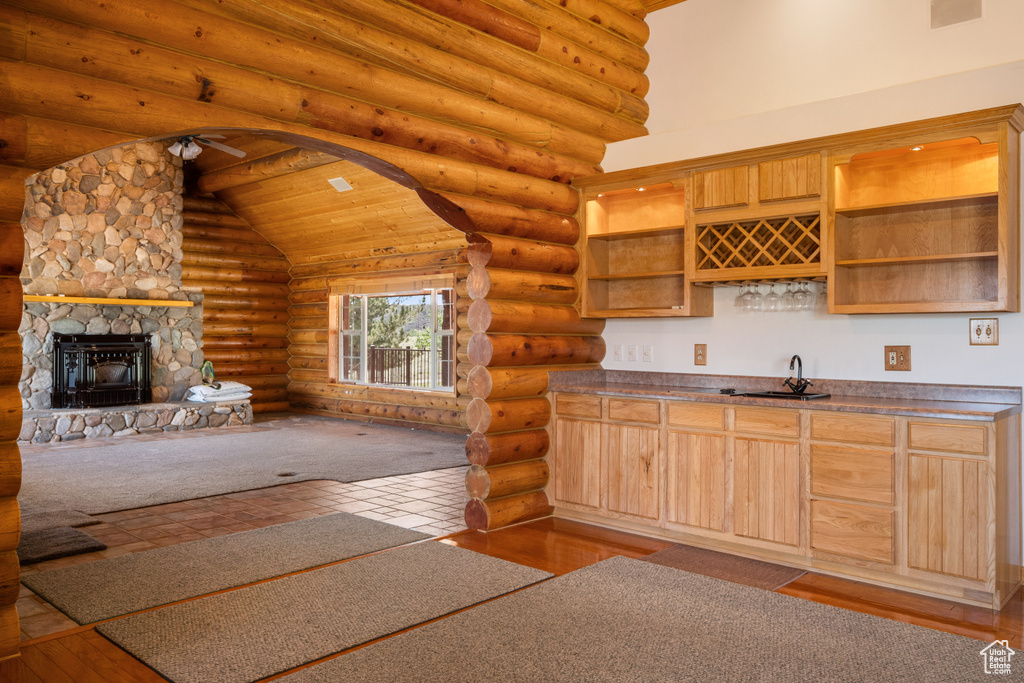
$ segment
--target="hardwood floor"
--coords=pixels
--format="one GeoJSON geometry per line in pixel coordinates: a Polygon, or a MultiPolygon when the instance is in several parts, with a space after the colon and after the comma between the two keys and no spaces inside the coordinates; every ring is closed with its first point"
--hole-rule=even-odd
{"type": "MultiPolygon", "coordinates": [[[[1000,613],[828,576],[808,574],[779,589],[780,593],[974,638],[984,642],[1006,638],[1013,649],[1024,647],[1024,597],[1019,591],[1000,613]]],[[[668,547],[670,543],[571,521],[550,518],[492,532],[463,531],[444,538],[439,541],[559,574],[563,574],[616,555],[640,557],[668,547]]],[[[163,678],[87,626],[22,643],[22,658],[0,663],[0,681],[44,683],[138,682],[159,681],[163,678]]]]}

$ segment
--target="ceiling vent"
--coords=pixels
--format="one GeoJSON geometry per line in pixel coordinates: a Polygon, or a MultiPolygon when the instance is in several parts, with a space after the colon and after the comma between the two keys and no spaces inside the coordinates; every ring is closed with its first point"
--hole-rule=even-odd
{"type": "Polygon", "coordinates": [[[931,28],[935,29],[982,18],[982,0],[931,0],[931,28]]]}
{"type": "Polygon", "coordinates": [[[347,181],[343,178],[340,177],[336,178],[327,180],[338,192],[343,192],[348,191],[353,189],[351,185],[347,183],[347,181]]]}

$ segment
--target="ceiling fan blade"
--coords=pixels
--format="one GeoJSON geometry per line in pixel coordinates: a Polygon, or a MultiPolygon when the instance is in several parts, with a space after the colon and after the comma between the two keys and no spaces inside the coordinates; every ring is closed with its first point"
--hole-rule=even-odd
{"type": "Polygon", "coordinates": [[[207,139],[226,139],[224,135],[218,134],[203,134],[200,138],[207,139]]]}
{"type": "Polygon", "coordinates": [[[208,139],[204,137],[200,138],[196,138],[196,140],[213,148],[243,159],[246,155],[246,152],[208,139]]]}

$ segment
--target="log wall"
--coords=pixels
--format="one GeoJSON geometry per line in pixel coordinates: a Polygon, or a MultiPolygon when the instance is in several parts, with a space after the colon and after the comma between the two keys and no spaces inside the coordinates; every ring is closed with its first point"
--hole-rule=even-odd
{"type": "Polygon", "coordinates": [[[203,347],[205,359],[212,362],[218,380],[238,381],[253,387],[251,402],[254,412],[288,411],[288,326],[289,262],[281,252],[219,200],[186,196],[184,200],[183,223],[183,289],[204,294],[203,347]]]}
{"type": "Polygon", "coordinates": [[[0,0],[0,221],[3,250],[0,281],[0,658],[17,653],[17,566],[19,454],[14,442],[20,423],[20,401],[15,389],[20,362],[16,332],[21,310],[19,221],[24,199],[24,179],[33,172],[109,145],[194,128],[231,127],[278,131],[345,147],[393,163],[428,189],[464,208],[482,239],[461,290],[473,301],[488,302],[491,324],[460,322],[461,337],[480,335],[473,358],[463,346],[459,372],[472,400],[461,418],[472,431],[470,457],[484,472],[474,471],[467,520],[473,527],[488,529],[548,513],[541,465],[522,465],[489,479],[497,464],[541,459],[546,449],[541,435],[549,409],[538,393],[544,379],[532,368],[597,363],[602,352],[595,327],[580,327],[569,310],[578,294],[571,267],[559,262],[577,242],[577,194],[566,185],[573,177],[597,172],[606,142],[643,135],[647,25],[640,0],[488,0],[470,3],[387,0],[252,3],[239,0],[0,0]],[[554,327],[522,330],[503,313],[515,305],[532,306],[554,327]],[[531,344],[529,362],[513,364],[515,344],[531,344]]]}

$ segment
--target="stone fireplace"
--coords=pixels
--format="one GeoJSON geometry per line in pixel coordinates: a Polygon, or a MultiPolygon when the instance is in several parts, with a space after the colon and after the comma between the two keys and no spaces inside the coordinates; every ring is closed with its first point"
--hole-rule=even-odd
{"type": "MultiPolygon", "coordinates": [[[[24,217],[25,255],[22,282],[26,297],[20,329],[23,349],[23,370],[19,386],[27,420],[36,419],[37,429],[23,428],[22,439],[41,442],[62,440],[60,430],[37,427],[54,422],[43,411],[57,407],[50,402],[54,388],[54,335],[143,335],[149,339],[151,400],[157,404],[181,401],[188,387],[201,382],[203,295],[182,290],[182,193],[184,177],[180,158],[168,154],[164,143],[139,143],[88,155],[40,173],[27,185],[24,217]]],[[[182,427],[186,417],[178,417],[179,406],[160,407],[151,426],[165,429],[182,427]]],[[[104,418],[94,410],[89,420],[98,436],[125,430],[122,418],[113,418],[113,427],[98,429],[104,418]]],[[[126,417],[132,423],[139,410],[126,417]]]]}

